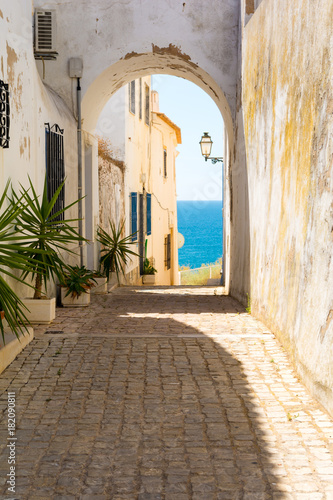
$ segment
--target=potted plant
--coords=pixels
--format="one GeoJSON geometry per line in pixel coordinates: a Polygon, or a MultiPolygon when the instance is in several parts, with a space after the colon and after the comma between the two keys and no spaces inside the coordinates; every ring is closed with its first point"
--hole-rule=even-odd
{"type": "Polygon", "coordinates": [[[85,266],[79,266],[67,266],[66,269],[62,275],[60,280],[61,290],[61,299],[64,307],[81,307],[88,306],[90,302],[90,291],[96,282],[93,271],[88,270],[85,266]]]}
{"type": "Polygon", "coordinates": [[[63,262],[60,252],[76,253],[68,248],[70,244],[85,240],[72,225],[79,219],[66,219],[64,215],[78,200],[59,210],[54,209],[64,185],[63,181],[49,201],[47,193],[47,181],[45,177],[42,196],[40,200],[29,177],[29,189],[21,188],[19,196],[13,191],[12,204],[19,203],[22,209],[17,218],[16,231],[25,236],[28,240],[24,248],[19,251],[19,255],[28,259],[30,265],[23,270],[22,279],[25,279],[29,274],[34,282],[34,298],[25,298],[20,300],[28,308],[27,317],[30,322],[45,323],[50,323],[55,317],[56,298],[49,298],[42,291],[42,285],[47,292],[47,284],[50,279],[61,278],[63,262]]]}
{"type": "Polygon", "coordinates": [[[94,294],[103,294],[107,293],[107,277],[103,275],[100,271],[94,271],[93,273],[93,277],[96,283],[96,285],[91,289],[91,293],[94,294]]]}
{"type": "Polygon", "coordinates": [[[16,275],[13,270],[17,269],[22,271],[27,269],[31,269],[32,261],[29,252],[23,255],[18,254],[26,240],[24,235],[17,234],[15,226],[15,221],[23,209],[24,203],[19,199],[15,202],[10,202],[9,206],[5,207],[6,200],[8,200],[8,192],[11,185],[9,180],[0,199],[0,273],[0,296],[1,300],[0,305],[1,312],[0,319],[0,329],[3,342],[5,344],[4,329],[4,320],[5,322],[18,339],[20,333],[25,334],[28,330],[27,324],[29,323],[26,316],[26,309],[24,305],[17,295],[6,281],[5,275],[23,284],[23,280],[16,275]]]}
{"type": "Polygon", "coordinates": [[[143,273],[142,280],[143,284],[155,284],[155,273],[157,273],[157,271],[150,263],[149,259],[145,259],[143,267],[143,273]]]}
{"type": "Polygon", "coordinates": [[[115,224],[110,220],[109,221],[111,233],[109,234],[99,226],[97,230],[97,240],[102,244],[100,263],[100,268],[103,268],[103,271],[109,282],[111,272],[116,273],[118,283],[120,283],[120,274],[125,275],[126,265],[130,256],[139,256],[138,253],[131,249],[132,242],[132,238],[135,233],[125,237],[122,236],[125,223],[125,220],[116,228],[115,224]]]}
{"type": "Polygon", "coordinates": [[[157,271],[153,266],[150,261],[147,257],[147,247],[148,241],[146,238],[145,243],[145,257],[143,267],[143,273],[142,280],[143,284],[155,284],[155,273],[157,273],[157,271]]]}

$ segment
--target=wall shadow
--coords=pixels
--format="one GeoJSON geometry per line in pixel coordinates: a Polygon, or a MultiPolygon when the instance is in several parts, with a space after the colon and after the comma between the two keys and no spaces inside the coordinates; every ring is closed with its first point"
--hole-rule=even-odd
{"type": "MultiPolygon", "coordinates": [[[[94,297],[89,312],[65,309],[59,310],[59,318],[69,324],[70,317],[78,335],[52,333],[56,327],[48,327],[43,338],[32,341],[31,356],[35,353],[36,364],[23,364],[24,380],[17,380],[17,364],[22,363],[19,357],[0,377],[7,380],[8,392],[15,387],[17,403],[21,404],[24,391],[29,390],[29,404],[19,406],[17,430],[17,497],[21,500],[40,497],[90,498],[94,495],[109,499],[216,499],[269,498],[279,491],[279,478],[273,473],[276,466],[264,438],[265,432],[261,414],[240,362],[232,356],[222,339],[218,342],[209,338],[197,327],[191,326],[191,320],[224,310],[222,315],[238,316],[245,309],[231,297],[200,294],[193,288],[185,295],[184,290],[156,288],[152,290],[142,288],[133,290],[121,288],[109,295],[94,297]]],[[[1,472],[7,467],[5,448],[0,456],[1,472]]]]}

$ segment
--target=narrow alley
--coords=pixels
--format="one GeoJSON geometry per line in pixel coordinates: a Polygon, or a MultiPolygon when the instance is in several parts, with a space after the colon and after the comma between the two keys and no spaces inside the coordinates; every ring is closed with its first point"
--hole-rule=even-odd
{"type": "Polygon", "coordinates": [[[95,296],[89,309],[59,309],[56,320],[48,327],[36,327],[34,339],[0,377],[1,407],[1,499],[12,498],[6,483],[8,471],[7,391],[16,395],[16,498],[25,499],[199,500],[278,499],[316,500],[333,498],[333,421],[313,399],[298,379],[284,351],[271,332],[247,313],[239,303],[211,287],[177,287],[131,288],[123,287],[101,296],[95,296]]]}

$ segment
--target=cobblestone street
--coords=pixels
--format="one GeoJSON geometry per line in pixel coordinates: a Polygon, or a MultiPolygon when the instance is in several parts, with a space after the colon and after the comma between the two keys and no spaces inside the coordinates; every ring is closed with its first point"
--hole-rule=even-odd
{"type": "Polygon", "coordinates": [[[333,422],[298,380],[284,351],[267,328],[248,314],[240,304],[229,297],[214,293],[214,288],[141,287],[137,288],[119,288],[106,295],[93,297],[89,309],[57,309],[57,318],[49,327],[36,327],[34,339],[0,377],[1,411],[1,498],[33,499],[192,500],[236,500],[287,499],[306,500],[333,499],[333,422]],[[8,492],[7,390],[16,394],[16,494],[8,492]]]}

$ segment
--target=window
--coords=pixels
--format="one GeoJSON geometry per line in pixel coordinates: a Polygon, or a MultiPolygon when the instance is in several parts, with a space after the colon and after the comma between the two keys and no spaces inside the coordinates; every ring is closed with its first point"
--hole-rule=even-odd
{"type": "Polygon", "coordinates": [[[9,95],[8,84],[6,84],[0,79],[0,147],[5,148],[9,148],[9,134],[10,116],[9,95]]]}
{"type": "Polygon", "coordinates": [[[135,113],[135,80],[134,80],[129,83],[129,109],[134,115],[135,113]]]}
{"type": "Polygon", "coordinates": [[[146,196],[146,229],[147,235],[151,235],[151,194],[147,193],[146,196]]]}
{"type": "Polygon", "coordinates": [[[148,126],[150,122],[150,89],[148,85],[145,85],[145,122],[148,126]]]}
{"type": "Polygon", "coordinates": [[[164,239],[165,255],[164,264],[165,262],[165,267],[168,271],[171,267],[171,234],[168,234],[164,239]]]}
{"type": "MultiPolygon", "coordinates": [[[[48,199],[50,200],[65,179],[64,152],[64,143],[63,130],[56,124],[51,127],[47,123],[46,134],[46,164],[47,186],[47,191],[48,199]]],[[[63,209],[65,205],[65,187],[64,185],[56,202],[51,213],[52,215],[63,209]]],[[[60,221],[64,219],[64,214],[62,213],[55,219],[60,221]]]]}
{"type": "Polygon", "coordinates": [[[141,121],[142,117],[142,78],[140,78],[139,81],[139,118],[141,121]]]}
{"type": "Polygon", "coordinates": [[[130,195],[130,213],[131,227],[132,241],[137,241],[137,225],[138,221],[137,216],[137,193],[133,191],[130,195]]]}
{"type": "Polygon", "coordinates": [[[163,153],[163,174],[166,179],[167,176],[167,150],[168,149],[164,148],[163,153]]]}

